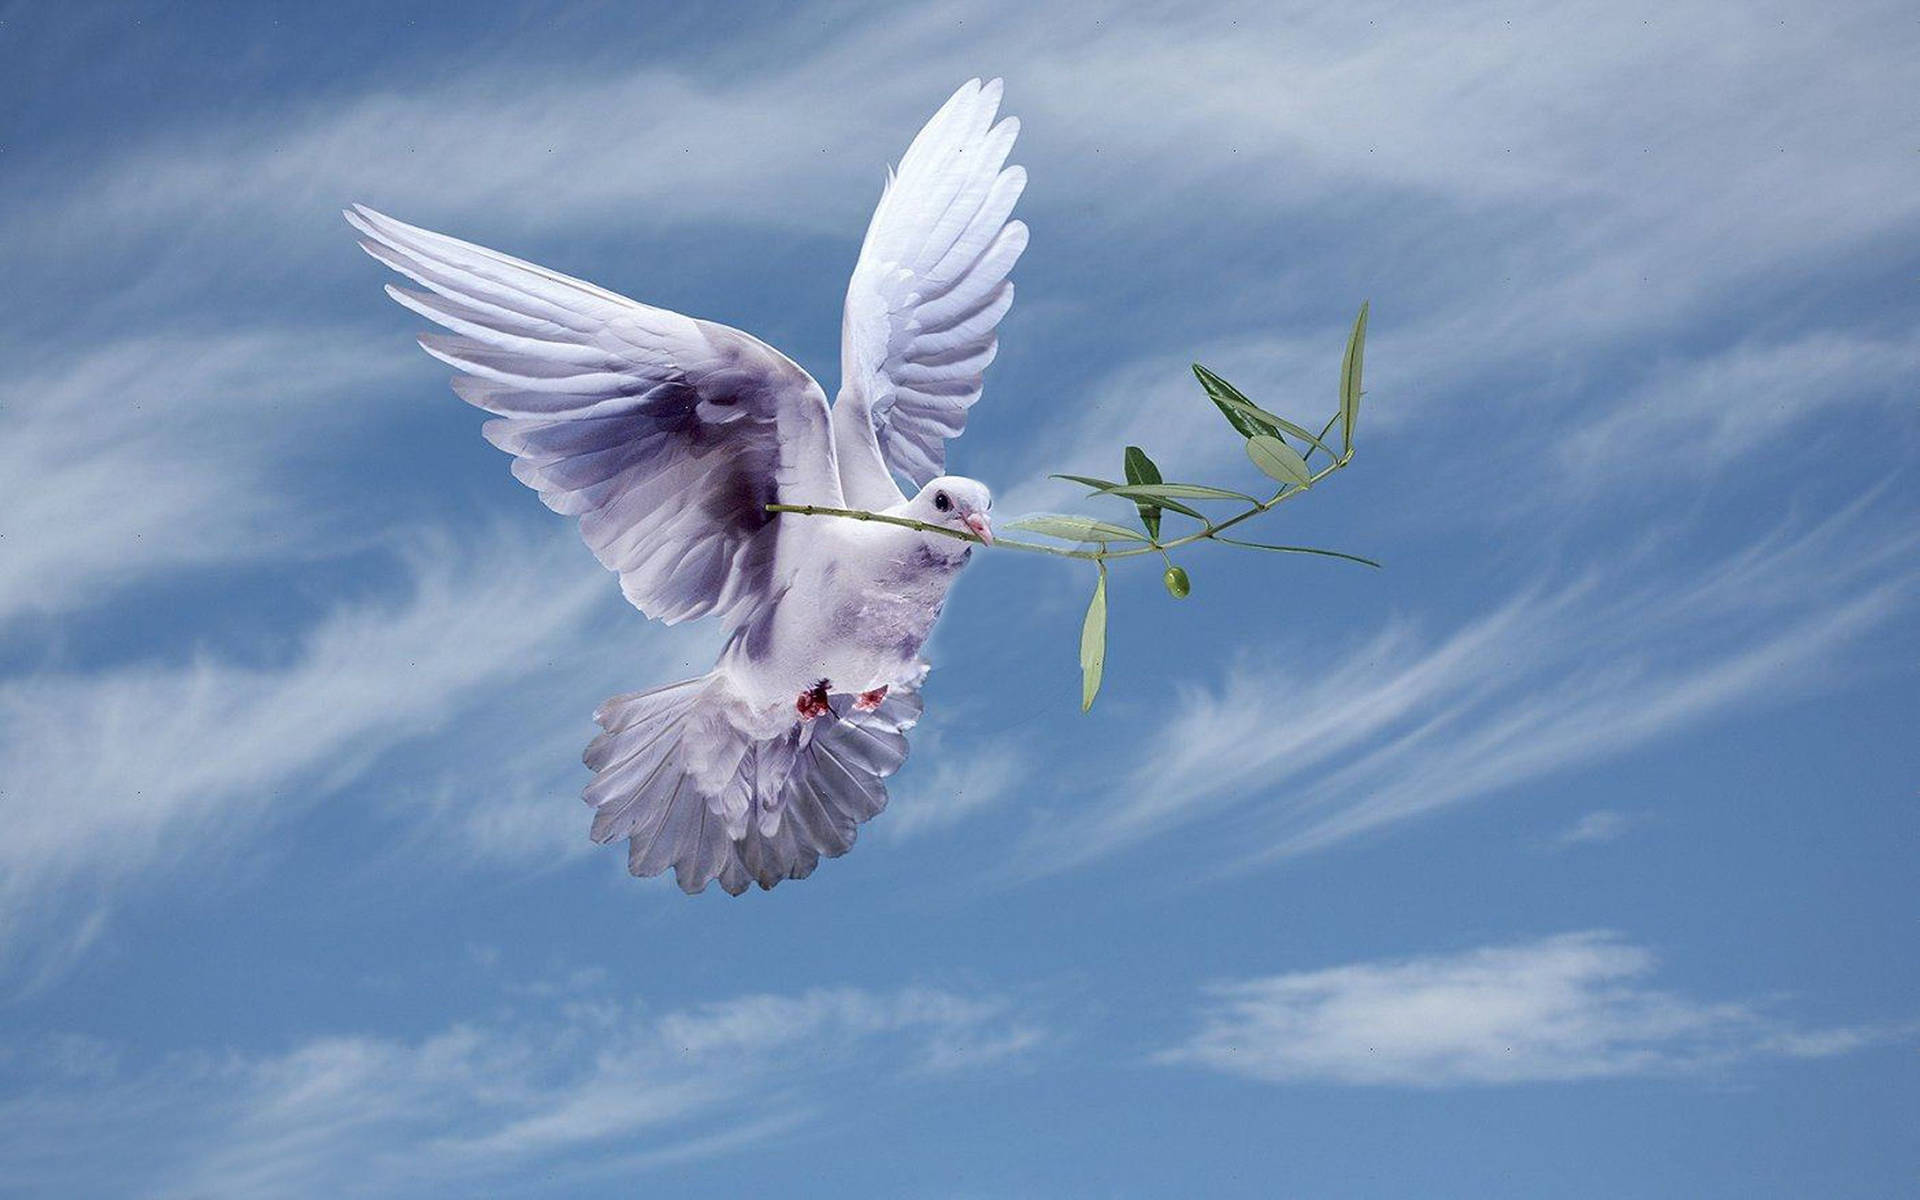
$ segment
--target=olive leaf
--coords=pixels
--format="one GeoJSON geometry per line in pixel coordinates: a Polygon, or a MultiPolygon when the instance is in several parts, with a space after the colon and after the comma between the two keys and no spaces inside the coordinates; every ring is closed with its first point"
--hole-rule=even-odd
{"type": "Polygon", "coordinates": [[[1098,494],[1110,494],[1131,497],[1147,497],[1163,501],[1169,498],[1235,500],[1247,503],[1258,503],[1256,498],[1244,493],[1220,488],[1180,483],[1159,483],[1147,485],[1110,485],[1101,489],[1098,494]]]}
{"type": "Polygon", "coordinates": [[[1103,491],[1120,485],[1113,481],[1079,475],[1055,473],[1048,477],[1079,483],[1099,491],[1103,491]]]}
{"type": "Polygon", "coordinates": [[[1283,433],[1299,439],[1313,448],[1324,450],[1331,456],[1338,457],[1321,439],[1302,426],[1256,405],[1230,383],[1195,363],[1196,372],[1206,372],[1201,376],[1203,385],[1208,385],[1209,396],[1242,434],[1249,438],[1263,434],[1279,438],[1283,433]]]}
{"type": "Polygon", "coordinates": [[[1231,384],[1202,365],[1194,362],[1192,370],[1208,396],[1237,432],[1248,438],[1262,435],[1277,436],[1280,430],[1267,419],[1271,416],[1253,404],[1231,384]]]}
{"type": "MultiPolygon", "coordinates": [[[[1155,509],[1163,508],[1175,511],[1202,521],[1206,520],[1205,514],[1171,497],[1162,485],[1143,484],[1139,485],[1119,485],[1099,491],[1095,495],[1110,495],[1141,500],[1152,501],[1155,509]]],[[[1151,532],[1157,537],[1157,522],[1151,532]]],[[[1144,509],[1148,506],[1143,503],[1140,507],[1144,509]]]]}
{"type": "Polygon", "coordinates": [[[1282,417],[1260,410],[1281,430],[1309,444],[1310,447],[1322,449],[1332,456],[1333,451],[1316,436],[1303,427],[1282,417]]]}
{"type": "Polygon", "coordinates": [[[1140,534],[1126,528],[1090,518],[1069,514],[1038,513],[1029,515],[1010,523],[1008,527],[1074,541],[1111,541],[1116,540],[1142,542],[1148,540],[1140,534]]]}
{"type": "MultiPolygon", "coordinates": [[[[1161,475],[1156,465],[1140,447],[1128,445],[1124,453],[1124,469],[1128,485],[1147,485],[1161,483],[1161,475]]],[[[1160,508],[1153,504],[1142,502],[1137,504],[1140,519],[1150,538],[1157,541],[1160,534],[1160,508]]]]}
{"type": "Polygon", "coordinates": [[[1107,603],[1106,593],[1107,571],[1104,563],[1100,563],[1096,587],[1084,620],[1080,646],[1080,661],[1083,677],[1083,713],[1089,710],[1101,686],[1106,647],[1107,603]]]}
{"type": "Polygon", "coordinates": [[[1261,435],[1247,441],[1247,453],[1258,468],[1273,479],[1302,488],[1311,486],[1311,472],[1299,454],[1276,437],[1261,435]]]}
{"type": "Polygon", "coordinates": [[[1340,413],[1345,453],[1351,455],[1353,447],[1353,435],[1362,392],[1362,373],[1365,337],[1369,314],[1370,300],[1361,305],[1350,334],[1343,360],[1340,388],[1340,413]]]}

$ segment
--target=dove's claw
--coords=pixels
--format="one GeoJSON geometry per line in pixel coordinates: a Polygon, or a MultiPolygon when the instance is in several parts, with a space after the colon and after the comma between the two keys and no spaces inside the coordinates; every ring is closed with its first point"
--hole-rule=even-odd
{"type": "Polygon", "coordinates": [[[860,694],[853,705],[857,711],[870,712],[877,710],[886,699],[888,692],[888,686],[883,686],[860,694]]]}
{"type": "Polygon", "coordinates": [[[828,714],[830,710],[828,691],[829,681],[823,678],[808,691],[800,693],[796,702],[796,710],[803,721],[809,721],[828,714]]]}

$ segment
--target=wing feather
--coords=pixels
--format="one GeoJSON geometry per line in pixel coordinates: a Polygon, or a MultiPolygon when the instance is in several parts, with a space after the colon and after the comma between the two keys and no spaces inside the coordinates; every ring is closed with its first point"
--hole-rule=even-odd
{"type": "Polygon", "coordinates": [[[715,612],[737,624],[770,594],[777,551],[776,521],[764,508],[771,502],[842,504],[825,394],[805,372],[772,348],[735,329],[644,305],[586,282],[356,206],[346,214],[369,254],[426,290],[386,289],[398,303],[449,331],[421,335],[423,350],[459,371],[452,385],[461,399],[496,416],[482,427],[487,440],[515,457],[513,473],[555,511],[578,518],[582,537],[604,565],[620,574],[623,593],[646,614],[671,624],[715,612]]]}
{"type": "Polygon", "coordinates": [[[843,487],[850,504],[879,508],[900,499],[890,471],[921,485],[944,470],[945,441],[963,431],[966,411],[979,397],[983,372],[996,353],[996,328],[1013,301],[1009,274],[1027,242],[1026,227],[1009,217],[1027,181],[1023,168],[1004,165],[1020,128],[1013,117],[995,123],[1002,90],[1000,82],[970,81],[955,92],[916,137],[881,195],[849,287],[843,335],[843,381],[832,415],[843,487]]]}

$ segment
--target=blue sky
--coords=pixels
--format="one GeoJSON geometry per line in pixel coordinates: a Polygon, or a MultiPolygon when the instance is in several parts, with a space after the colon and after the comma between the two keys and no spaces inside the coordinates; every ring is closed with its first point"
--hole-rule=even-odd
{"type": "Polygon", "coordinates": [[[1914,780],[1920,217],[1912,13],[1893,5],[959,5],[930,6],[8,6],[0,10],[0,251],[8,273],[0,436],[0,1193],[30,1195],[872,1194],[921,1196],[1896,1195],[1920,1171],[1914,780]],[[885,166],[958,82],[1004,75],[1033,235],[982,403],[948,461],[997,489],[996,513],[1079,504],[1047,471],[1109,472],[1136,441],[1174,478],[1257,479],[1185,370],[1198,358],[1289,416],[1329,413],[1347,321],[1370,297],[1369,394],[1355,467],[1265,522],[1266,535],[1377,556],[1387,570],[1256,554],[1192,553],[1193,598],[1173,602],[1152,568],[1116,572],[1106,692],[1081,716],[1075,652],[1088,572],[1016,553],[977,555],[942,619],[913,756],[854,853],[770,894],[685,896],[588,843],[578,755],[603,697],[706,670],[719,633],[643,622],[567,526],[512,481],[338,217],[352,200],[760,335],[836,386],[840,297],[885,166]]]}

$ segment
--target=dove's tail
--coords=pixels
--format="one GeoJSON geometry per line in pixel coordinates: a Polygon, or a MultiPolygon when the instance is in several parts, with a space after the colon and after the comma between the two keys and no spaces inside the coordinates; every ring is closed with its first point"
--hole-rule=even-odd
{"type": "Polygon", "coordinates": [[[797,719],[769,736],[734,690],[725,671],[605,701],[595,715],[604,732],[588,746],[583,759],[596,773],[583,798],[597,809],[591,832],[595,843],[629,838],[629,869],[635,876],[654,876],[673,866],[680,888],[697,894],[716,877],[727,892],[738,895],[753,881],[768,890],[783,879],[807,877],[823,857],[837,857],[852,847],[858,825],[882,811],[888,799],[883,781],[899,767],[908,752],[904,734],[917,720],[923,707],[916,691],[896,686],[875,712],[856,711],[849,696],[832,696],[828,714],[804,723],[797,719]]]}

